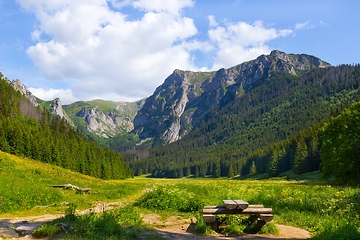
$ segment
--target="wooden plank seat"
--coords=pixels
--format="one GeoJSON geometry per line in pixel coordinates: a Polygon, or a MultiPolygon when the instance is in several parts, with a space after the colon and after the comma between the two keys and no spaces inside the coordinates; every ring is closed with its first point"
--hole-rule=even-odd
{"type": "Polygon", "coordinates": [[[242,200],[223,200],[224,205],[226,208],[231,210],[234,209],[238,208],[239,209],[246,209],[249,205],[250,204],[242,200]]]}
{"type": "Polygon", "coordinates": [[[252,221],[258,221],[257,224],[261,226],[273,220],[272,208],[266,208],[260,204],[256,204],[252,205],[242,200],[223,200],[224,206],[204,206],[202,212],[203,214],[203,218],[206,223],[210,224],[213,229],[219,227],[216,219],[216,214],[249,214],[252,221]]]}

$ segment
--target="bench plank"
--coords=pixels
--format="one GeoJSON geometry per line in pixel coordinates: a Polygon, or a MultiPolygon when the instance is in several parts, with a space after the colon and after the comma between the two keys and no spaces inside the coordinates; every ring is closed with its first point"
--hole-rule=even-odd
{"type": "Polygon", "coordinates": [[[237,208],[237,203],[233,200],[222,200],[226,208],[230,210],[237,208]]]}
{"type": "Polygon", "coordinates": [[[207,208],[203,207],[203,214],[272,214],[272,208],[247,208],[243,210],[241,209],[236,209],[230,210],[223,206],[215,206],[217,207],[207,208]]]}
{"type": "Polygon", "coordinates": [[[249,203],[242,200],[234,200],[234,202],[238,205],[236,206],[240,209],[244,209],[248,208],[249,204],[249,203]]]}

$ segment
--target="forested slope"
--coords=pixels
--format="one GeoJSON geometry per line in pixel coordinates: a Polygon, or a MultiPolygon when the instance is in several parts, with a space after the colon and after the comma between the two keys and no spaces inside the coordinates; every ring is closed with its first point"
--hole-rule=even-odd
{"type": "Polygon", "coordinates": [[[318,130],[324,120],[329,118],[331,114],[336,115],[344,108],[359,98],[360,74],[360,66],[343,65],[335,67],[319,68],[304,72],[297,76],[280,72],[263,79],[250,87],[240,98],[211,111],[199,120],[193,131],[177,142],[164,146],[151,149],[147,153],[143,151],[138,153],[126,155],[135,170],[135,174],[148,173],[158,177],[180,177],[192,174],[196,176],[204,176],[208,174],[215,176],[231,176],[239,174],[245,175],[255,172],[261,173],[266,172],[276,175],[280,173],[291,169],[300,173],[319,169],[320,164],[318,130]],[[140,159],[148,154],[148,158],[140,159]]]}
{"type": "Polygon", "coordinates": [[[0,82],[0,150],[16,155],[34,159],[59,166],[93,176],[106,179],[117,179],[131,177],[132,173],[128,166],[124,161],[123,156],[111,150],[99,147],[96,142],[91,142],[80,132],[68,124],[65,120],[61,120],[56,116],[51,116],[49,112],[33,105],[19,92],[15,91],[4,77],[1,77],[0,82]]]}

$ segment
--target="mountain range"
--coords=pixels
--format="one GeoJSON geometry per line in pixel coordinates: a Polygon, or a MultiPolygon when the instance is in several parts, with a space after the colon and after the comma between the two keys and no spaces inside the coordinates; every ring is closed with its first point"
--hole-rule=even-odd
{"type": "Polygon", "coordinates": [[[136,102],[115,102],[102,100],[82,101],[62,106],[60,99],[56,98],[52,101],[44,101],[35,97],[18,79],[14,80],[11,84],[31,101],[35,106],[40,105],[50,110],[51,113],[56,115],[81,129],[89,135],[96,139],[107,139],[130,133],[139,136],[140,141],[157,139],[165,143],[171,143],[180,139],[190,131],[201,116],[213,109],[221,107],[232,101],[236,101],[255,84],[262,79],[270,77],[273,72],[284,72],[294,75],[298,75],[304,71],[319,67],[323,68],[331,65],[313,56],[302,54],[286,54],[276,50],[267,55],[263,55],[254,60],[226,69],[210,72],[198,72],[175,70],[151,96],[136,102]]]}
{"type": "MultiPolygon", "coordinates": [[[[123,153],[136,173],[151,173],[157,176],[174,176],[174,170],[182,171],[181,175],[187,171],[193,174],[203,168],[205,173],[211,174],[215,165],[221,166],[220,176],[228,175],[230,171],[241,172],[246,165],[248,174],[251,162],[256,162],[258,172],[269,172],[270,157],[276,153],[275,148],[281,146],[279,151],[285,156],[289,142],[283,146],[281,142],[292,139],[303,131],[309,131],[316,125],[327,119],[332,111],[339,111],[347,104],[354,102],[359,97],[358,66],[341,65],[335,67],[316,57],[304,54],[288,54],[275,50],[268,55],[262,55],[255,59],[229,68],[211,72],[198,72],[175,70],[164,81],[150,97],[131,103],[107,101],[103,100],[81,101],[62,106],[60,99],[44,101],[33,96],[17,79],[10,83],[32,102],[48,109],[82,131],[92,139],[102,145],[123,153]],[[264,156],[268,157],[265,161],[264,156]]],[[[291,170],[294,165],[287,160],[281,171],[291,170]]],[[[314,160],[307,169],[314,170],[319,167],[319,162],[314,160]]],[[[307,137],[307,148],[311,148],[310,143],[315,136],[307,137]]]]}

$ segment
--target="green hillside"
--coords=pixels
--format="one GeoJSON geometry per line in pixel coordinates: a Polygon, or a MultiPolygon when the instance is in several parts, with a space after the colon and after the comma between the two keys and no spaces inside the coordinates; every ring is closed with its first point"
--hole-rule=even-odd
{"type": "Polygon", "coordinates": [[[105,179],[118,179],[131,177],[132,173],[121,155],[112,150],[100,147],[96,142],[91,141],[79,131],[68,124],[65,120],[61,120],[56,116],[51,116],[49,112],[33,105],[23,96],[12,88],[4,79],[0,79],[0,150],[19,156],[30,158],[55,165],[85,174],[105,179]]]}

